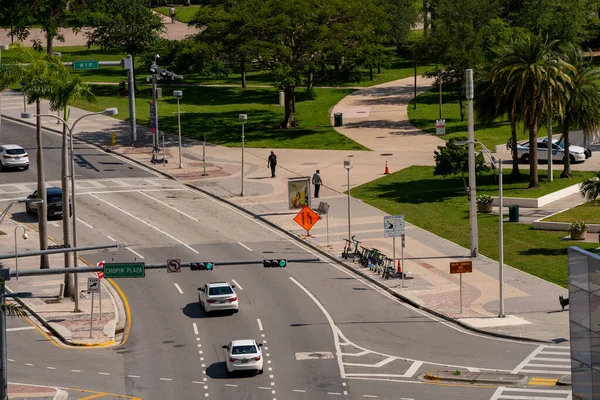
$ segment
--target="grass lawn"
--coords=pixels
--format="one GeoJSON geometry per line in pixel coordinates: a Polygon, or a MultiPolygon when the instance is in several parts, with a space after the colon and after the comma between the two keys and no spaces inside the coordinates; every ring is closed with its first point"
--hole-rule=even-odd
{"type": "MultiPolygon", "coordinates": [[[[437,87],[429,91],[421,94],[417,97],[417,110],[414,110],[414,104],[412,101],[408,108],[408,116],[412,124],[428,133],[435,134],[436,130],[435,124],[437,119],[439,119],[439,90],[437,87]]],[[[465,117],[464,121],[460,121],[460,109],[457,95],[453,92],[444,90],[443,94],[442,109],[442,116],[446,123],[446,134],[443,139],[467,136],[467,104],[466,100],[463,102],[464,106],[465,117]]],[[[488,126],[483,126],[476,123],[474,128],[475,139],[481,142],[493,152],[495,151],[495,146],[499,144],[505,144],[510,137],[510,125],[508,120],[501,119],[488,126]]],[[[519,141],[528,139],[528,133],[524,132],[521,126],[517,131],[517,137],[519,141]]],[[[541,127],[538,133],[539,138],[547,135],[546,127],[541,127]]]]}
{"type": "MultiPolygon", "coordinates": [[[[163,86],[164,97],[159,100],[159,129],[173,133],[177,133],[177,100],[170,96],[173,90],[182,89],[184,94],[181,103],[181,113],[182,134],[187,137],[198,139],[204,134],[209,142],[226,146],[241,146],[239,117],[240,112],[248,115],[248,120],[245,126],[245,143],[247,147],[348,150],[366,150],[366,148],[338,133],[332,128],[329,118],[330,111],[342,98],[351,93],[352,89],[317,89],[318,96],[316,100],[305,101],[300,94],[297,98],[297,111],[295,119],[301,124],[299,128],[286,130],[277,128],[284,116],[284,109],[278,106],[278,92],[273,89],[246,89],[226,87],[183,87],[174,86],[163,86]]],[[[114,86],[94,86],[94,91],[97,97],[98,103],[75,102],[71,105],[93,111],[100,111],[108,107],[118,107],[120,112],[117,117],[124,120],[128,119],[128,99],[118,96],[118,88],[114,86]]],[[[138,87],[136,94],[136,115],[139,124],[149,126],[149,104],[151,89],[148,85],[138,87]]]]}
{"type": "Polygon", "coordinates": [[[566,222],[583,221],[589,224],[600,224],[600,200],[597,200],[593,203],[585,203],[560,213],[544,219],[543,222],[566,222]]]}
{"type": "MultiPolygon", "coordinates": [[[[192,19],[200,7],[195,5],[190,6],[174,5],[176,12],[178,21],[185,23],[189,23],[192,19]]],[[[169,9],[171,7],[156,7],[152,9],[170,18],[169,9]]]]}
{"type": "MultiPolygon", "coordinates": [[[[424,167],[416,166],[399,171],[353,189],[352,194],[369,204],[382,210],[391,215],[403,214],[407,221],[469,249],[469,203],[460,178],[445,178],[433,175],[433,167],[424,167]]],[[[567,283],[567,249],[573,242],[559,240],[567,234],[560,232],[533,230],[530,225],[508,223],[504,225],[504,257],[507,264],[565,287],[567,283]]],[[[479,241],[480,253],[494,259],[498,259],[498,215],[478,214],[479,241]]],[[[497,194],[497,184],[495,191],[490,190],[493,185],[489,174],[483,177],[478,177],[477,193],[497,194]]],[[[525,174],[521,186],[507,182],[503,186],[505,196],[513,196],[527,186],[528,179],[525,174]]],[[[597,243],[577,243],[578,246],[591,251],[597,247],[597,243]]],[[[542,195],[546,193],[545,189],[528,190],[542,195]]],[[[557,179],[552,184],[563,184],[557,179]]],[[[540,174],[540,182],[544,178],[540,174]]]]}

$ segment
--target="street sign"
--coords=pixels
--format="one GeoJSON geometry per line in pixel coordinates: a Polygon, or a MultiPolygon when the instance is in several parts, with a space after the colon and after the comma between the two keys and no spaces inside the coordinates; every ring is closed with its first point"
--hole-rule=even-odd
{"type": "Polygon", "coordinates": [[[104,276],[107,278],[136,278],[145,277],[145,263],[104,263],[104,276]]]}
{"type": "Polygon", "coordinates": [[[384,237],[386,238],[403,236],[405,234],[405,230],[404,215],[398,215],[394,216],[384,216],[384,237]]]}
{"type": "MultiPolygon", "coordinates": [[[[99,271],[98,273],[97,271],[97,275],[99,279],[103,279],[104,277],[104,273],[103,271],[99,271]]],[[[96,266],[100,267],[104,267],[105,263],[105,261],[104,260],[97,263],[96,266]]]]}
{"type": "Polygon", "coordinates": [[[450,265],[450,273],[453,274],[472,273],[472,261],[463,261],[461,262],[451,262],[450,265]]]}
{"type": "Polygon", "coordinates": [[[88,293],[100,293],[100,278],[90,277],[88,279],[88,293]]]}
{"type": "Polygon", "coordinates": [[[77,71],[78,70],[87,70],[98,69],[99,67],[99,62],[96,60],[85,60],[83,61],[74,61],[73,64],[73,69],[77,71]]]}
{"type": "Polygon", "coordinates": [[[172,273],[182,272],[181,271],[180,259],[168,259],[167,262],[167,272],[172,273]]]}
{"type": "Polygon", "coordinates": [[[441,135],[445,135],[445,120],[436,120],[436,135],[443,136],[441,135]]]}
{"type": "Polygon", "coordinates": [[[99,271],[98,273],[97,271],[97,275],[99,279],[103,279],[104,277],[104,273],[103,271],[99,271]]]}
{"type": "Polygon", "coordinates": [[[296,216],[293,220],[296,222],[304,229],[308,231],[313,227],[320,218],[321,217],[306,205],[296,216]]]}

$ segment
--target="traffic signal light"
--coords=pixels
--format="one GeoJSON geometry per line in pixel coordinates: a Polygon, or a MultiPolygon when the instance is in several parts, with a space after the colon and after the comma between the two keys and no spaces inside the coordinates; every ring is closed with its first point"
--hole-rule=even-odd
{"type": "Polygon", "coordinates": [[[214,263],[210,262],[207,262],[203,263],[190,263],[190,270],[195,271],[212,271],[214,267],[214,263]]]}
{"type": "Polygon", "coordinates": [[[287,260],[285,259],[280,259],[276,260],[263,260],[263,267],[268,268],[283,268],[287,266],[287,260]]]}

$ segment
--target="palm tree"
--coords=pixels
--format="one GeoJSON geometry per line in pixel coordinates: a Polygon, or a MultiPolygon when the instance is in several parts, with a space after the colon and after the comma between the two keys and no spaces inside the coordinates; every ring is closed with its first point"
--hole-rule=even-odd
{"type": "Polygon", "coordinates": [[[561,120],[562,132],[565,153],[564,160],[564,167],[561,177],[566,178],[572,177],[571,166],[569,129],[572,127],[578,127],[583,129],[584,135],[588,135],[600,126],[600,69],[592,64],[592,57],[586,60],[581,50],[570,45],[565,50],[566,59],[575,67],[568,72],[571,78],[572,84],[563,95],[564,99],[564,112],[561,120]]]}
{"type": "MultiPolygon", "coordinates": [[[[567,71],[573,67],[561,58],[560,54],[555,49],[558,41],[548,42],[537,35],[526,34],[515,39],[503,49],[501,57],[496,61],[491,70],[492,82],[499,88],[498,93],[503,97],[513,96],[512,111],[521,116],[524,126],[529,131],[530,163],[530,177],[529,188],[539,187],[538,173],[537,134],[543,115],[547,115],[551,101],[551,94],[558,94],[564,92],[566,87],[570,85],[570,77],[567,71]]],[[[559,102],[553,105],[553,115],[562,116],[562,106],[559,102]]]]}
{"type": "Polygon", "coordinates": [[[521,177],[519,166],[519,161],[516,144],[517,140],[517,127],[520,117],[516,114],[515,103],[515,97],[511,94],[506,96],[497,82],[493,84],[489,70],[484,70],[476,79],[475,86],[476,84],[475,92],[477,95],[474,105],[478,122],[484,124],[490,124],[506,114],[510,122],[511,130],[511,136],[509,140],[512,159],[512,170],[510,176],[515,180],[519,180],[521,177]]]}
{"type": "Polygon", "coordinates": [[[584,181],[580,185],[580,193],[585,197],[587,201],[591,203],[595,202],[600,195],[600,172],[597,172],[595,177],[590,178],[584,181]]]}
{"type": "MultiPolygon", "coordinates": [[[[25,84],[23,88],[29,105],[35,102],[37,115],[41,114],[40,100],[48,98],[52,91],[52,84],[57,66],[59,62],[57,57],[47,56],[29,49],[22,49],[20,59],[27,63],[26,66],[16,63],[6,64],[4,68],[0,70],[0,91],[13,84],[20,82],[25,84]]],[[[36,157],[37,175],[37,189],[38,197],[42,199],[43,203],[38,205],[38,222],[40,249],[44,250],[48,248],[47,223],[47,202],[41,124],[41,119],[38,115],[36,119],[36,135],[37,153],[36,157]]],[[[40,255],[40,269],[49,268],[48,255],[40,255]]]]}
{"type": "MultiPolygon", "coordinates": [[[[76,75],[71,75],[66,67],[62,64],[58,64],[56,74],[53,90],[49,97],[51,108],[53,110],[63,110],[63,119],[68,122],[69,114],[69,109],[68,104],[73,100],[81,98],[89,102],[95,101],[95,97],[90,86],[84,83],[80,76],[76,75]]],[[[68,129],[66,125],[63,126],[61,161],[61,185],[63,193],[63,199],[69,199],[68,166],[68,129]]],[[[71,244],[70,219],[70,203],[64,200],[62,204],[63,218],[63,242],[66,246],[71,244]]],[[[72,274],[65,274],[65,297],[71,297],[75,295],[75,288],[72,274]]],[[[70,254],[64,252],[64,257],[65,267],[68,268],[72,266],[70,254]]],[[[76,195],[73,188],[72,196],[76,195]]]]}

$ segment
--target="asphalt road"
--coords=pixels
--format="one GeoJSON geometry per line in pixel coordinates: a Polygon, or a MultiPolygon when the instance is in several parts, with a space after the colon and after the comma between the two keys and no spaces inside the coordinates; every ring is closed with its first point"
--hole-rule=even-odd
{"type": "MultiPolygon", "coordinates": [[[[119,393],[150,399],[216,398],[221,399],[328,399],[341,396],[353,399],[490,399],[497,388],[424,384],[417,377],[433,369],[512,371],[539,346],[484,337],[467,332],[399,302],[338,266],[327,263],[290,263],[286,269],[265,269],[260,265],[238,266],[219,266],[219,261],[305,258],[314,256],[298,242],[246,215],[209,197],[171,181],[161,179],[86,146],[81,146],[81,157],[96,167],[79,169],[78,174],[90,173],[81,182],[94,181],[94,185],[78,187],[79,244],[84,245],[103,244],[115,241],[125,247],[118,252],[107,251],[84,255],[90,261],[143,261],[147,263],[165,263],[168,258],[179,258],[185,262],[214,261],[215,271],[148,271],[145,278],[116,280],[131,305],[132,328],[125,344],[109,349],[61,349],[48,342],[36,329],[9,330],[9,380],[119,393]],[[227,377],[222,346],[231,339],[253,338],[264,343],[265,371],[263,375],[227,377]],[[197,303],[197,288],[206,282],[230,280],[237,285],[241,312],[231,315],[206,315],[197,303]],[[98,166],[119,164],[119,168],[98,171],[98,166]]],[[[10,320],[9,329],[30,326],[25,320],[10,320]]],[[[49,235],[60,237],[61,228],[59,223],[49,225],[49,235]]],[[[29,172],[8,174],[27,183],[29,172]]],[[[22,212],[13,217],[25,223],[33,223],[22,212]]],[[[57,172],[48,156],[48,170],[57,172]]]]}

